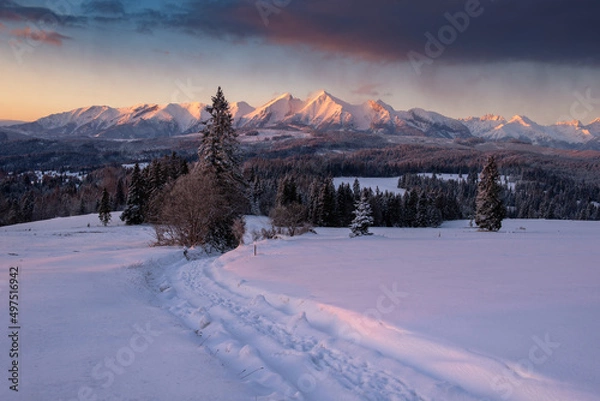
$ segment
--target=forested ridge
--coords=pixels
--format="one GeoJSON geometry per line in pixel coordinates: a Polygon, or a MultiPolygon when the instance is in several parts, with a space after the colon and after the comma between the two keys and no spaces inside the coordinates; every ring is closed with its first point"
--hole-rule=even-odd
{"type": "MultiPolygon", "coordinates": [[[[297,203],[305,208],[306,218],[313,224],[327,226],[346,226],[350,223],[355,202],[360,195],[355,188],[333,186],[332,178],[340,176],[388,177],[401,176],[400,186],[408,191],[403,195],[378,192],[374,188],[366,194],[373,211],[374,226],[435,226],[444,220],[469,219],[473,216],[477,177],[487,157],[494,153],[501,174],[510,178],[512,182],[503,192],[508,218],[537,218],[598,220],[600,201],[600,158],[597,152],[581,152],[563,151],[550,153],[507,150],[483,151],[468,147],[446,147],[426,145],[402,145],[365,149],[346,149],[331,151],[309,146],[296,153],[297,145],[283,144],[269,148],[245,148],[244,174],[249,184],[248,197],[251,204],[246,212],[267,215],[277,206],[277,196],[283,185],[293,186],[297,203]],[[435,177],[422,177],[417,173],[461,173],[463,180],[445,181],[435,177]]],[[[63,216],[97,212],[103,189],[107,189],[114,210],[124,210],[133,169],[116,163],[105,167],[84,169],[81,176],[74,176],[58,171],[42,173],[30,171],[15,172],[0,170],[0,224],[4,225],[63,216]]],[[[174,167],[195,163],[198,158],[184,152],[184,157],[173,153],[162,157],[146,159],[149,166],[143,172],[149,191],[153,191],[151,182],[173,174],[174,167]],[[165,171],[157,175],[157,167],[165,171]]]]}

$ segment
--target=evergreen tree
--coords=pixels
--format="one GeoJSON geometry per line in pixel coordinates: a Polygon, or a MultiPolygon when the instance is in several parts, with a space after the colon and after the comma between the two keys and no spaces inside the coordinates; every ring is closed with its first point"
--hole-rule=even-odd
{"type": "Polygon", "coordinates": [[[85,202],[83,198],[83,196],[80,200],[78,211],[79,216],[80,215],[82,215],[86,214],[86,207],[85,202]]]}
{"type": "MultiPolygon", "coordinates": [[[[123,178],[119,179],[117,184],[114,202],[114,210],[121,210],[121,208],[125,205],[126,201],[126,197],[124,189],[123,178]]],[[[80,213],[83,214],[85,213],[80,213]]]]}
{"type": "Polygon", "coordinates": [[[29,222],[33,220],[33,216],[35,201],[35,197],[33,192],[29,191],[21,200],[22,207],[21,214],[21,222],[29,222]]]}
{"type": "Polygon", "coordinates": [[[285,228],[288,235],[293,236],[298,232],[303,232],[302,227],[306,228],[309,226],[307,222],[308,216],[308,208],[302,204],[302,198],[298,192],[297,185],[294,176],[286,176],[279,182],[276,198],[276,205],[270,214],[271,219],[274,226],[285,228]]]}
{"type": "Polygon", "coordinates": [[[361,196],[361,189],[359,180],[356,178],[355,177],[352,188],[353,189],[353,193],[355,200],[355,201],[359,201],[361,196]]]}
{"type": "Polygon", "coordinates": [[[506,209],[501,198],[502,192],[502,188],[499,182],[499,175],[494,157],[492,155],[488,160],[481,174],[477,189],[475,222],[482,230],[493,231],[497,231],[501,228],[502,222],[506,215],[506,209]]]}
{"type": "Polygon", "coordinates": [[[128,225],[137,225],[145,222],[146,202],[147,198],[145,181],[142,174],[138,163],[136,163],[134,167],[128,192],[126,207],[120,217],[120,219],[128,225]]]}
{"type": "Polygon", "coordinates": [[[416,213],[414,227],[429,227],[429,200],[425,192],[421,192],[418,198],[416,209],[416,213]]]}
{"type": "Polygon", "coordinates": [[[336,193],[332,178],[327,178],[321,185],[318,197],[317,210],[316,209],[317,225],[325,227],[336,227],[338,219],[337,216],[336,193]]]}
{"type": "Polygon", "coordinates": [[[355,202],[353,192],[349,184],[341,184],[337,191],[336,200],[337,205],[338,209],[338,216],[339,218],[338,225],[343,227],[347,227],[351,223],[352,219],[352,215],[354,208],[355,202]]]}
{"type": "Polygon", "coordinates": [[[369,227],[373,224],[373,220],[371,207],[366,196],[364,191],[359,201],[357,202],[355,211],[353,212],[355,216],[352,222],[350,227],[351,231],[350,237],[353,237],[367,235],[373,235],[369,231],[369,227]]]}
{"type": "Polygon", "coordinates": [[[220,86],[215,96],[212,97],[212,105],[206,107],[206,111],[211,114],[203,133],[201,144],[198,150],[199,158],[199,168],[202,173],[213,174],[219,183],[232,189],[236,189],[240,190],[246,185],[241,170],[241,164],[239,152],[239,144],[236,131],[233,127],[233,118],[231,114],[228,101],[226,100],[220,86]]]}
{"type": "Polygon", "coordinates": [[[102,193],[102,197],[99,206],[99,218],[103,225],[107,226],[111,219],[111,209],[110,198],[107,190],[104,188],[102,193]]]}
{"type": "Polygon", "coordinates": [[[320,212],[322,209],[322,207],[319,196],[321,184],[319,178],[314,178],[310,185],[309,191],[308,208],[308,220],[314,225],[319,225],[320,221],[320,212]]]}
{"type": "Polygon", "coordinates": [[[200,174],[211,180],[222,202],[214,205],[213,215],[208,228],[206,244],[219,251],[225,251],[238,247],[241,237],[235,232],[236,222],[243,220],[243,213],[250,207],[246,194],[247,185],[241,170],[241,160],[239,152],[239,144],[236,133],[233,127],[233,120],[228,103],[219,87],[215,96],[212,97],[212,105],[205,107],[210,116],[206,124],[198,151],[199,161],[195,174],[200,174]]]}
{"type": "Polygon", "coordinates": [[[293,175],[289,175],[284,177],[279,183],[276,198],[276,204],[279,206],[286,206],[293,203],[301,203],[301,198],[298,192],[297,185],[295,179],[293,175]]]}
{"type": "Polygon", "coordinates": [[[405,220],[403,225],[407,227],[416,227],[417,207],[418,207],[419,195],[416,189],[413,188],[411,191],[405,193],[403,198],[404,206],[404,218],[405,220]]]}

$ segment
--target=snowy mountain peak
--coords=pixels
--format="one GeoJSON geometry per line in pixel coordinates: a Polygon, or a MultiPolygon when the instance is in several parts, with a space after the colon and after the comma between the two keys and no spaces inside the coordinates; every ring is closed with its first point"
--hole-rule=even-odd
{"type": "Polygon", "coordinates": [[[503,117],[498,115],[491,114],[487,114],[481,117],[481,121],[496,121],[503,122],[507,120],[503,117]]]}
{"type": "Polygon", "coordinates": [[[394,111],[393,107],[379,99],[379,100],[376,101],[370,100],[366,102],[367,106],[371,108],[377,112],[384,112],[393,113],[394,111]]]}
{"type": "Polygon", "coordinates": [[[561,126],[569,126],[578,128],[582,128],[584,127],[581,121],[577,120],[573,120],[571,121],[563,121],[556,123],[556,125],[561,126]]]}
{"type": "Polygon", "coordinates": [[[233,117],[235,121],[239,120],[239,119],[255,110],[255,108],[250,105],[246,102],[242,101],[238,102],[235,102],[231,104],[230,110],[233,117]]]}
{"type": "Polygon", "coordinates": [[[528,127],[532,126],[537,125],[534,121],[525,116],[520,115],[516,115],[511,118],[511,120],[506,124],[512,124],[514,123],[522,125],[528,127]]]}
{"type": "Polygon", "coordinates": [[[316,104],[320,107],[326,109],[336,108],[337,109],[347,108],[351,106],[344,101],[332,95],[324,90],[321,90],[307,100],[305,101],[303,109],[312,106],[310,105],[316,104]]]}
{"type": "Polygon", "coordinates": [[[282,94],[273,99],[266,104],[267,105],[269,104],[273,104],[283,100],[284,101],[290,101],[294,99],[295,99],[291,93],[287,92],[286,92],[282,94]]]}
{"type": "Polygon", "coordinates": [[[311,99],[315,99],[321,97],[325,97],[327,96],[332,97],[331,94],[324,89],[319,89],[319,90],[311,94],[312,95],[308,97],[311,99]]]}
{"type": "Polygon", "coordinates": [[[287,122],[295,124],[308,125],[312,126],[318,129],[329,128],[341,128],[345,126],[351,125],[353,116],[349,109],[350,105],[322,90],[304,102],[301,109],[293,115],[286,118],[287,122]]]}
{"type": "Polygon", "coordinates": [[[296,113],[304,104],[301,100],[295,98],[289,93],[284,93],[284,94],[268,102],[264,105],[255,109],[249,113],[240,117],[237,122],[237,126],[254,127],[264,127],[280,123],[283,119],[296,113]]]}

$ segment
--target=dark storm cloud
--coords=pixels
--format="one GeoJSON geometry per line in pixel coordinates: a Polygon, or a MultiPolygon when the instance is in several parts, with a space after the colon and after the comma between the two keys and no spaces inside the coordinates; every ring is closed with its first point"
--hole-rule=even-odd
{"type": "Polygon", "coordinates": [[[53,11],[43,5],[55,3],[40,0],[37,7],[20,5],[18,0],[0,0],[0,21],[49,21],[56,25],[86,27],[92,20],[101,25],[118,23],[131,24],[141,33],[148,34],[160,29],[174,30],[202,37],[213,37],[237,41],[254,39],[285,46],[301,45],[331,53],[349,55],[367,60],[382,61],[408,60],[410,54],[453,63],[512,61],[532,61],[577,64],[600,64],[600,2],[596,0],[360,0],[192,0],[141,3],[130,0],[87,0],[81,3],[82,14],[74,15],[74,10],[53,11]]]}
{"type": "MultiPolygon", "coordinates": [[[[306,45],[320,50],[336,52],[373,60],[406,60],[410,51],[426,55],[427,33],[440,42],[440,30],[444,34],[443,57],[449,62],[500,61],[513,60],[574,63],[598,63],[600,58],[600,3],[596,0],[429,0],[425,1],[393,0],[350,1],[345,0],[224,0],[220,1],[191,1],[180,3],[180,10],[154,22],[158,25],[184,30],[194,34],[241,39],[260,38],[272,43],[287,45],[306,45]],[[457,17],[453,27],[448,15],[457,17]],[[463,17],[470,14],[468,27],[463,17]]],[[[430,45],[430,50],[440,50],[430,45]]]]}
{"type": "Polygon", "coordinates": [[[16,2],[11,0],[0,0],[0,20],[20,22],[26,21],[47,26],[52,25],[74,25],[81,22],[85,19],[68,14],[59,14],[46,7],[23,6],[16,2]]]}
{"type": "Polygon", "coordinates": [[[118,0],[94,0],[82,3],[82,9],[85,14],[91,14],[114,15],[123,15],[125,12],[125,8],[122,2],[118,0]]]}

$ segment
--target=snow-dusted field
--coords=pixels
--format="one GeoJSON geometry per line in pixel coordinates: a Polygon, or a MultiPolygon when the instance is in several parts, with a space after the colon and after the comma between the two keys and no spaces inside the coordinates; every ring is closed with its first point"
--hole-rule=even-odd
{"type": "Polygon", "coordinates": [[[367,177],[335,177],[334,180],[334,185],[337,189],[341,184],[348,184],[352,187],[355,180],[358,179],[360,184],[361,188],[370,188],[374,191],[378,188],[382,192],[388,191],[388,192],[402,195],[407,191],[404,189],[398,188],[398,181],[400,177],[389,177],[381,178],[367,177]]]}
{"type": "MultiPolygon", "coordinates": [[[[148,227],[100,226],[97,214],[0,228],[0,299],[3,334],[0,338],[0,360],[1,374],[0,400],[44,401],[117,400],[253,400],[253,394],[237,377],[199,347],[199,338],[174,315],[165,310],[147,284],[147,273],[180,261],[181,250],[151,247],[152,229],[148,227]],[[8,373],[10,366],[8,328],[8,283],[10,266],[19,266],[20,381],[18,394],[9,390],[8,373]]],[[[112,219],[120,222],[115,214],[112,219]]]]}
{"type": "MultiPolygon", "coordinates": [[[[187,261],[179,249],[149,247],[152,231],[149,227],[99,226],[95,215],[0,228],[0,297],[7,299],[9,266],[20,266],[20,393],[9,391],[6,379],[0,390],[0,399],[41,400],[403,400],[532,400],[600,400],[600,348],[597,343],[600,324],[599,222],[507,221],[501,233],[482,233],[468,227],[466,222],[451,222],[438,229],[374,229],[374,237],[348,239],[348,229],[317,229],[317,233],[284,240],[258,242],[256,257],[251,243],[223,256],[187,261]]],[[[0,339],[0,364],[7,377],[9,338],[0,339]]],[[[261,223],[251,218],[250,227],[261,223]]]]}

